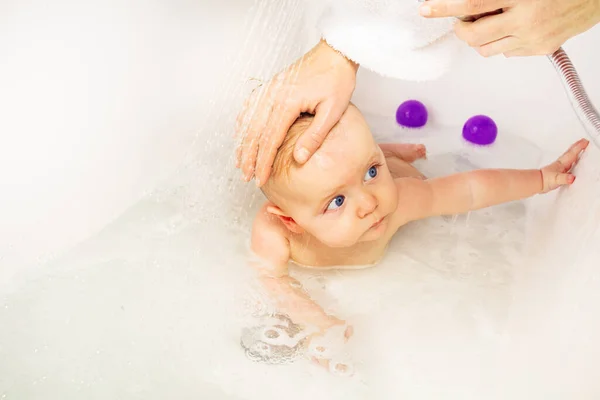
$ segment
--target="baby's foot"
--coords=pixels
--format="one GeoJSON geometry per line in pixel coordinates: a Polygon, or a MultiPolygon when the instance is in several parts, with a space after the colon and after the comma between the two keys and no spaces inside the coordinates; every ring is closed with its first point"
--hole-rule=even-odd
{"type": "Polygon", "coordinates": [[[399,150],[400,156],[404,161],[409,162],[413,162],[419,159],[426,159],[426,149],[425,145],[421,144],[401,144],[399,150]]]}
{"type": "Polygon", "coordinates": [[[426,149],[425,145],[421,144],[397,143],[387,143],[385,144],[380,144],[381,149],[386,157],[393,156],[397,157],[405,161],[410,163],[415,161],[418,159],[426,158],[426,149]]]}

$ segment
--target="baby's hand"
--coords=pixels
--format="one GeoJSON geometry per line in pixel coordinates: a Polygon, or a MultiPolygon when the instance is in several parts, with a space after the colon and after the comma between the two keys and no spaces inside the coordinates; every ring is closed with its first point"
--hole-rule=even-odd
{"type": "Polygon", "coordinates": [[[556,161],[541,169],[543,184],[542,193],[546,193],[559,187],[565,185],[569,185],[573,183],[575,179],[575,176],[569,172],[577,162],[579,158],[580,153],[586,149],[590,141],[582,139],[575,143],[562,155],[556,161]]]}
{"type": "Polygon", "coordinates": [[[308,353],[313,362],[327,369],[332,373],[336,375],[349,376],[353,374],[353,366],[343,355],[343,348],[353,333],[353,328],[341,320],[337,320],[335,325],[331,326],[326,330],[313,335],[308,342],[308,353]]]}

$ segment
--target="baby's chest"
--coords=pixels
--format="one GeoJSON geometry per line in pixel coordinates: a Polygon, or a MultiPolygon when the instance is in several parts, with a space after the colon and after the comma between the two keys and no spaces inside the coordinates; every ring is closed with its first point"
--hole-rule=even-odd
{"type": "Polygon", "coordinates": [[[323,268],[330,267],[342,267],[363,266],[372,265],[378,262],[384,255],[389,239],[385,240],[375,241],[367,243],[361,243],[349,248],[331,248],[323,245],[306,243],[298,240],[294,240],[290,241],[291,253],[291,260],[297,264],[307,267],[323,268]]]}

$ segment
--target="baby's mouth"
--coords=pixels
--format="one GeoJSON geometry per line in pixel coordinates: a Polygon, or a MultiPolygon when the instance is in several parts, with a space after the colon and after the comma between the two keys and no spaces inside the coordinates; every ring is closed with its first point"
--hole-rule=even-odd
{"type": "Polygon", "coordinates": [[[375,227],[379,226],[384,219],[386,217],[383,217],[381,218],[372,225],[371,228],[375,228],[375,227]]]}

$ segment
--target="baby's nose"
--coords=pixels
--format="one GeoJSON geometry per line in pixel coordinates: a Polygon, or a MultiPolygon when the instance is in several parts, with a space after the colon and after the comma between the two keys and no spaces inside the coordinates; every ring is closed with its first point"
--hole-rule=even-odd
{"type": "Polygon", "coordinates": [[[365,191],[361,196],[359,205],[358,210],[358,214],[359,218],[364,218],[371,214],[377,208],[378,204],[377,198],[373,195],[365,191]]]}

